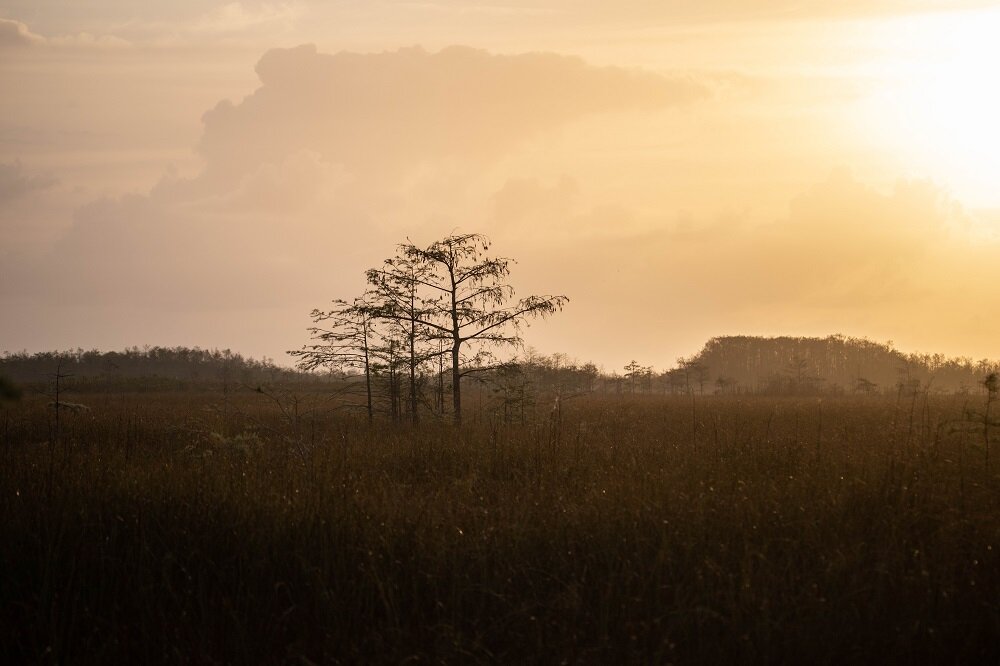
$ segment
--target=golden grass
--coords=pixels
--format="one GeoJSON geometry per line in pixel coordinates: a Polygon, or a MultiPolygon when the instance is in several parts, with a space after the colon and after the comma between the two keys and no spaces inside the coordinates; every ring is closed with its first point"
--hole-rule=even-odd
{"type": "Polygon", "coordinates": [[[952,427],[971,398],[935,397],[919,401],[710,397],[596,396],[565,402],[559,420],[546,416],[526,425],[504,425],[482,412],[460,430],[428,419],[418,427],[366,423],[346,413],[320,410],[293,422],[265,397],[251,393],[88,394],[91,413],[63,417],[57,442],[42,399],[0,407],[0,651],[28,663],[307,663],[311,662],[768,663],[996,662],[1000,649],[1000,479],[985,463],[982,438],[952,427]]]}

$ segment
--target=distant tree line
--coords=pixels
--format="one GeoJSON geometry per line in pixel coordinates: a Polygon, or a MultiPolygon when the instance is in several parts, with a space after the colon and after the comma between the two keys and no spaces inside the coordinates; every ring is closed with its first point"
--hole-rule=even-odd
{"type": "Polygon", "coordinates": [[[284,381],[316,381],[315,376],[292,369],[277,366],[271,359],[256,360],[228,350],[205,350],[200,348],[147,346],[142,348],[133,347],[120,351],[74,350],[33,353],[21,352],[0,354],[0,374],[20,383],[33,383],[46,382],[58,368],[60,372],[74,377],[75,381],[125,382],[135,384],[137,380],[147,381],[151,378],[157,378],[196,383],[254,383],[284,381]]]}
{"type": "Polygon", "coordinates": [[[835,335],[824,338],[732,336],[711,338],[696,355],[679,358],[674,367],[661,371],[633,360],[617,371],[606,372],[589,363],[581,365],[561,354],[545,356],[530,352],[519,359],[520,373],[529,378],[536,393],[586,390],[614,394],[735,395],[739,394],[800,396],[841,395],[895,395],[900,392],[926,391],[932,393],[981,393],[987,390],[985,382],[1000,372],[1000,363],[984,359],[948,358],[940,354],[907,354],[895,349],[891,342],[879,343],[866,339],[835,335]]]}
{"type": "Polygon", "coordinates": [[[981,392],[985,377],[1000,367],[995,361],[966,358],[948,358],[941,354],[906,354],[894,348],[891,342],[879,343],[863,338],[834,335],[827,337],[775,337],[731,336],[712,338],[699,353],[689,358],[680,358],[677,366],[652,379],[661,389],[671,392],[772,394],[777,395],[887,395],[916,390],[944,393],[981,392]]]}
{"type": "MultiPolygon", "coordinates": [[[[561,353],[546,355],[522,346],[517,330],[535,300],[527,299],[493,310],[494,334],[474,337],[460,328],[458,376],[477,412],[510,421],[528,421],[548,412],[556,395],[565,400],[583,394],[865,396],[911,394],[916,391],[936,393],[981,393],[995,386],[1000,363],[932,354],[906,354],[885,343],[836,335],[825,338],[729,336],[713,338],[694,356],[678,359],[677,365],[662,372],[633,360],[611,373],[589,362],[579,362],[561,353]],[[500,348],[517,352],[499,356],[500,348]]],[[[373,287],[353,302],[336,301],[333,310],[314,313],[313,344],[291,353],[299,359],[299,369],[278,366],[271,359],[255,360],[230,351],[179,347],[133,347],[120,352],[72,351],[0,354],[0,400],[15,400],[21,392],[17,384],[49,383],[55,372],[71,378],[75,391],[90,383],[97,390],[110,386],[140,389],[201,385],[312,384],[337,393],[343,405],[353,406],[373,418],[380,415],[395,420],[418,420],[422,415],[455,419],[454,337],[421,322],[434,321],[433,296],[398,289],[381,293],[396,258],[366,276],[373,287]]],[[[486,320],[481,313],[472,334],[484,329],[486,320]]],[[[471,309],[459,314],[459,323],[467,322],[471,309]]]]}

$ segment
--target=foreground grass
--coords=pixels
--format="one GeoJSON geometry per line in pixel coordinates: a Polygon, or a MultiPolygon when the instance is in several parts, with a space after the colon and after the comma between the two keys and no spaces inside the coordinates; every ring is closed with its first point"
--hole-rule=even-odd
{"type": "Polygon", "coordinates": [[[482,417],[460,431],[443,424],[371,427],[341,414],[292,423],[253,393],[236,397],[221,410],[218,395],[94,396],[91,413],[64,417],[55,442],[50,415],[40,402],[4,407],[0,415],[0,652],[24,662],[61,663],[557,662],[576,663],[893,662],[996,663],[1000,653],[1000,482],[975,434],[959,434],[948,423],[963,412],[957,398],[933,398],[919,406],[885,401],[706,398],[588,398],[567,404],[561,418],[508,427],[482,417]]]}

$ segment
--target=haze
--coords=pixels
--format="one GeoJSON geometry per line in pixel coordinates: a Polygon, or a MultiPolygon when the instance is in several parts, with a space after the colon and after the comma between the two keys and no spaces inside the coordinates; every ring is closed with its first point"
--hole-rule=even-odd
{"type": "Polygon", "coordinates": [[[518,259],[512,276],[519,293],[566,293],[572,301],[561,315],[525,331],[528,344],[617,369],[633,358],[661,368],[723,334],[868,336],[906,349],[1000,358],[1000,311],[994,305],[1000,266],[1000,99],[993,70],[1000,59],[1000,2],[840,1],[574,2],[172,2],[0,0],[0,351],[149,345],[219,347],[277,359],[306,341],[310,309],[361,292],[364,268],[377,265],[407,238],[423,245],[454,231],[488,233],[498,253],[518,259]]]}

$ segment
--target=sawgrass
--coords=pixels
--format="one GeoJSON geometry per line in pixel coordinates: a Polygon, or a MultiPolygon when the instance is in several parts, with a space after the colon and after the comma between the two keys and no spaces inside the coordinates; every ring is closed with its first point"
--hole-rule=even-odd
{"type": "Polygon", "coordinates": [[[931,396],[922,400],[592,396],[564,402],[559,412],[510,426],[481,411],[460,430],[428,418],[417,427],[365,421],[324,407],[318,394],[302,395],[298,415],[284,402],[253,393],[189,392],[88,394],[89,413],[62,416],[59,433],[53,433],[51,409],[39,397],[0,409],[0,649],[17,663],[532,663],[996,663],[1000,648],[1000,480],[986,464],[981,438],[960,427],[969,398],[931,396]]]}

